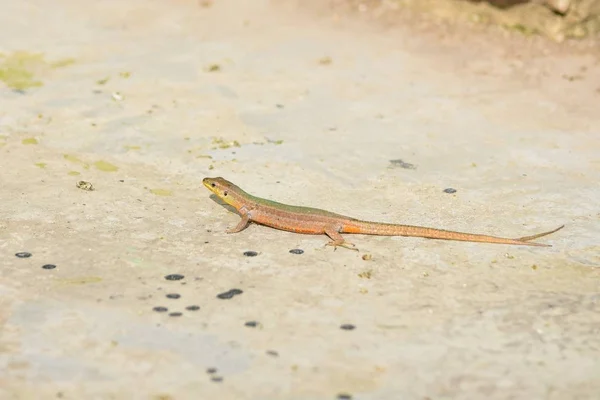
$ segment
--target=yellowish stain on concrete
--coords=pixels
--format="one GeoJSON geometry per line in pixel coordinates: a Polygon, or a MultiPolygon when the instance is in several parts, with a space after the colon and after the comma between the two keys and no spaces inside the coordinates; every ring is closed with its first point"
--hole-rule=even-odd
{"type": "Polygon", "coordinates": [[[150,189],[150,192],[155,195],[160,196],[172,196],[173,194],[171,190],[163,189],[150,189]]]}
{"type": "Polygon", "coordinates": [[[125,145],[124,148],[125,149],[129,151],[134,151],[141,150],[141,146],[133,145],[125,145]]]}
{"type": "Polygon", "coordinates": [[[81,277],[65,279],[61,279],[56,282],[67,285],[82,285],[101,282],[103,279],[100,277],[94,276],[91,276],[87,277],[81,277]]]}
{"type": "Polygon", "coordinates": [[[47,163],[39,162],[40,163],[35,163],[34,165],[42,169],[45,169],[47,165],[47,163]]]}
{"type": "Polygon", "coordinates": [[[36,145],[38,144],[38,140],[34,138],[27,138],[22,140],[22,144],[27,145],[36,145]]]}
{"type": "Polygon", "coordinates": [[[63,157],[66,160],[72,163],[79,164],[81,164],[85,170],[90,168],[90,165],[77,157],[69,154],[64,154],[63,157]]]}
{"type": "Polygon", "coordinates": [[[71,58],[61,59],[53,62],[49,62],[44,59],[43,53],[32,53],[24,51],[17,51],[9,54],[0,54],[0,81],[4,82],[6,86],[12,89],[21,91],[36,87],[42,86],[43,82],[37,77],[55,69],[65,67],[73,64],[75,60],[71,58]]]}
{"type": "Polygon", "coordinates": [[[67,174],[70,176],[79,176],[80,174],[80,172],[76,171],[72,171],[74,170],[70,171],[67,174]]]}
{"type": "Polygon", "coordinates": [[[98,161],[93,164],[95,168],[101,171],[108,172],[114,172],[118,170],[118,167],[112,164],[102,160],[101,160],[99,161],[98,161]]]}
{"type": "Polygon", "coordinates": [[[84,164],[84,162],[75,156],[67,154],[64,154],[63,157],[66,160],[73,163],[84,164]]]}

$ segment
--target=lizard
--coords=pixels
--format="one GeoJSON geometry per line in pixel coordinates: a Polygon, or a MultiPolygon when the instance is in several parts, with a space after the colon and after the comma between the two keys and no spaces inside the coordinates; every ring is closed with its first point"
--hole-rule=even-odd
{"type": "Polygon", "coordinates": [[[346,241],[341,234],[359,234],[389,236],[408,236],[448,240],[530,246],[551,247],[550,245],[532,242],[533,240],[556,232],[564,227],[563,225],[553,230],[533,235],[513,239],[479,234],[469,233],[417,226],[364,221],[335,213],[315,208],[289,205],[253,196],[234,184],[221,177],[203,179],[203,185],[224,202],[236,209],[241,218],[237,226],[225,232],[230,233],[242,232],[252,222],[281,230],[304,234],[313,234],[326,235],[332,240],[325,245],[336,247],[343,247],[358,251],[354,244],[346,241]]]}

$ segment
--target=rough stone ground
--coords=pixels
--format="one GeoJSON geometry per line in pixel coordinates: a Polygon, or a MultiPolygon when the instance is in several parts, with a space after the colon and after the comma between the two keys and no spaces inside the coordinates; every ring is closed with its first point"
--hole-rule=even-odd
{"type": "Polygon", "coordinates": [[[600,393],[600,249],[599,241],[600,157],[600,67],[596,42],[561,44],[491,29],[472,34],[449,26],[422,25],[409,19],[383,26],[312,3],[224,0],[211,4],[193,1],[120,1],[3,1],[0,25],[2,74],[7,85],[0,90],[0,269],[0,399],[14,399],[592,399],[600,393]],[[361,252],[323,248],[326,237],[297,235],[254,225],[236,236],[223,233],[239,219],[212,199],[200,183],[204,176],[224,176],[256,195],[301,205],[315,206],[362,218],[516,237],[567,224],[565,229],[542,240],[553,248],[530,248],[404,238],[352,236],[361,252]],[[244,292],[227,300],[215,297],[235,287],[244,292]],[[76,187],[78,180],[92,183],[94,192],[76,187]],[[177,282],[164,279],[170,273],[185,276],[177,282]],[[16,252],[31,252],[31,258],[15,258],[16,252]]]}

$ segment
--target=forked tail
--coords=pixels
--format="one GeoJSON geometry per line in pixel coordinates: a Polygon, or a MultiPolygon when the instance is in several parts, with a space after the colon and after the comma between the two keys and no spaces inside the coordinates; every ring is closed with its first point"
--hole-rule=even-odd
{"type": "Polygon", "coordinates": [[[556,232],[564,227],[563,225],[553,230],[529,236],[513,239],[477,234],[467,233],[430,228],[406,225],[388,224],[363,221],[353,221],[342,227],[341,233],[352,233],[372,235],[393,236],[404,236],[421,237],[435,239],[476,242],[516,245],[520,245],[546,247],[552,247],[550,245],[532,242],[532,240],[549,235],[556,232]]]}

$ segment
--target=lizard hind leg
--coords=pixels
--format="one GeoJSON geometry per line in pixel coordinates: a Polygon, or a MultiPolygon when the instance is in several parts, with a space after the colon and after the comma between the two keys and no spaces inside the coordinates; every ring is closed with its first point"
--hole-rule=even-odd
{"type": "Polygon", "coordinates": [[[358,249],[353,243],[347,242],[339,232],[339,227],[335,227],[326,227],[324,231],[325,234],[332,239],[330,242],[326,243],[326,246],[333,246],[334,250],[338,247],[344,247],[348,249],[358,251],[358,249]]]}

